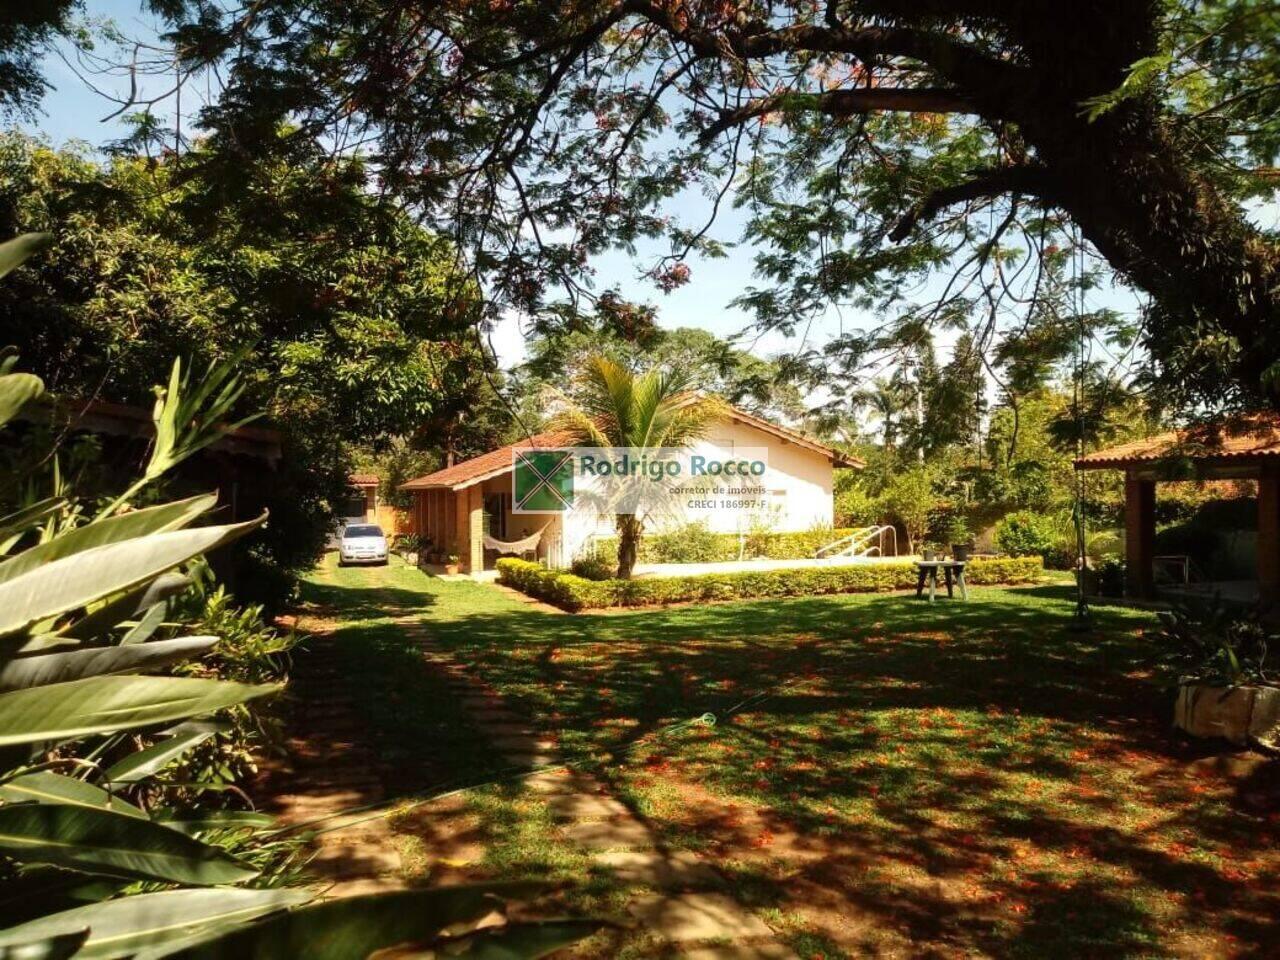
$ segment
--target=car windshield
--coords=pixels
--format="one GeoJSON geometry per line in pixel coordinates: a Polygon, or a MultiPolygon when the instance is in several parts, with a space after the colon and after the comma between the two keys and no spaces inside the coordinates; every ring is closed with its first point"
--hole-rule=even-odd
{"type": "Polygon", "coordinates": [[[377,525],[358,525],[345,527],[344,538],[371,537],[383,537],[383,530],[377,525]]]}

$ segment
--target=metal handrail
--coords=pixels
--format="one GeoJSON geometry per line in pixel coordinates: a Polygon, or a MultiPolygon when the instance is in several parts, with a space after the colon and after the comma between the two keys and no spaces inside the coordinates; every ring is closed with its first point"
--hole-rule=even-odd
{"type": "Polygon", "coordinates": [[[860,528],[853,533],[818,548],[815,552],[814,557],[821,558],[826,552],[854,540],[873,528],[860,528]]]}
{"type": "Polygon", "coordinates": [[[821,558],[841,547],[848,546],[837,555],[852,555],[854,550],[860,547],[865,549],[857,556],[869,556],[871,550],[876,550],[880,556],[885,556],[884,541],[886,533],[891,534],[893,542],[893,555],[897,556],[896,528],[891,525],[880,525],[861,528],[848,535],[818,548],[813,557],[821,558]],[[878,538],[879,542],[876,546],[867,546],[873,538],[878,538]]]}

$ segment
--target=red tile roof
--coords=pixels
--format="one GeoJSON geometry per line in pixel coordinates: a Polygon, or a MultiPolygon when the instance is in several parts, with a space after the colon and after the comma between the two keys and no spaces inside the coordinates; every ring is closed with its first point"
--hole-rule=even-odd
{"type": "MultiPolygon", "coordinates": [[[[419,490],[437,488],[459,489],[507,472],[511,469],[513,450],[537,447],[553,448],[574,445],[573,434],[562,431],[547,431],[402,484],[400,490],[419,490]]],[[[865,465],[862,461],[809,438],[798,432],[769,422],[732,407],[729,418],[809,449],[828,457],[835,466],[861,468],[865,465]]]]}
{"type": "Polygon", "coordinates": [[[510,471],[512,467],[512,451],[521,449],[542,448],[553,448],[572,445],[574,435],[561,431],[547,431],[499,448],[476,457],[402,484],[400,490],[416,490],[436,488],[458,489],[510,471]]]}
{"type": "Polygon", "coordinates": [[[379,476],[375,474],[357,473],[351,473],[349,476],[349,483],[353,486],[360,487],[377,486],[380,480],[379,476]]]}
{"type": "Polygon", "coordinates": [[[1239,462],[1280,455],[1280,414],[1268,411],[1241,415],[1181,430],[1165,432],[1156,436],[1123,444],[1088,454],[1074,461],[1077,469],[1111,469],[1154,462],[1170,457],[1184,457],[1194,461],[1226,459],[1239,462]]]}

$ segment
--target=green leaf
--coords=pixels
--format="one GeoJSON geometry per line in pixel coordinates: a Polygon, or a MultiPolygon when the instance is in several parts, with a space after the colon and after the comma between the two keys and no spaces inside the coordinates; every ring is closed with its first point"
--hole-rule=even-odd
{"type": "Polygon", "coordinates": [[[83,956],[79,952],[90,932],[86,929],[81,929],[22,943],[0,944],[0,960],[61,960],[74,956],[83,956]]]}
{"type": "Polygon", "coordinates": [[[87,615],[64,630],[60,636],[87,640],[99,636],[124,621],[136,616],[161,601],[184,591],[191,583],[190,577],[177,573],[165,573],[146,584],[125,593],[91,609],[87,615]]]}
{"type": "Polygon", "coordinates": [[[400,943],[432,940],[450,928],[471,927],[501,904],[486,887],[449,886],[428,890],[403,891],[333,900],[298,909],[243,928],[198,941],[171,952],[148,953],[145,957],[166,957],[175,960],[276,960],[295,957],[311,960],[348,960],[365,957],[377,950],[400,943]]]}
{"type": "Polygon", "coordinates": [[[19,776],[0,785],[0,798],[7,803],[35,802],[77,805],[99,810],[105,810],[140,819],[148,819],[146,813],[139,808],[95,785],[49,771],[39,771],[19,776]]]}
{"type": "Polygon", "coordinates": [[[0,666],[0,693],[96,676],[127,673],[142,673],[198,656],[216,645],[218,638],[210,636],[193,636],[125,646],[103,647],[16,658],[0,666]]]}
{"type": "Polygon", "coordinates": [[[121,645],[137,645],[146,642],[164,622],[168,609],[168,603],[163,601],[153,605],[144,612],[137,622],[121,639],[121,645]]]}
{"type": "Polygon", "coordinates": [[[93,733],[103,733],[200,716],[280,690],[280,684],[250,685],[199,678],[124,676],[103,676],[21,690],[0,695],[0,746],[71,738],[93,733]]]}
{"type": "Polygon", "coordinates": [[[0,933],[0,957],[5,946],[25,938],[45,937],[88,928],[90,937],[77,957],[81,960],[99,960],[130,955],[142,949],[155,947],[215,927],[242,923],[276,911],[298,906],[314,897],[308,892],[292,890],[187,889],[137,895],[69,910],[26,923],[0,933]]]}
{"type": "Polygon", "coordinates": [[[48,247],[53,242],[53,234],[45,232],[24,234],[0,244],[0,278],[6,276],[34,254],[48,247]]]}
{"type": "Polygon", "coordinates": [[[185,528],[196,518],[216,506],[217,494],[204,494],[183,500],[141,509],[89,523],[16,555],[0,564],[0,584],[45,564],[93,548],[132,539],[154,533],[185,528]]]}
{"type": "Polygon", "coordinates": [[[265,521],[265,515],[240,524],[164,532],[97,547],[45,564],[0,584],[0,634],[23,630],[46,618],[80,608],[94,601],[145,583],[177,565],[244,535],[265,521]]]}
{"type": "Polygon", "coordinates": [[[0,426],[13,419],[27,403],[44,393],[43,381],[34,375],[25,373],[17,373],[0,376],[0,426]]]}
{"type": "Polygon", "coordinates": [[[150,821],[81,806],[31,803],[0,806],[0,851],[20,862],[45,863],[93,874],[205,886],[236,883],[253,878],[259,871],[214,847],[150,821]]]}
{"type": "Polygon", "coordinates": [[[64,507],[67,502],[64,497],[49,497],[0,518],[0,542],[13,535],[24,533],[37,525],[64,507]]]}
{"type": "Polygon", "coordinates": [[[212,831],[225,830],[266,829],[274,826],[276,821],[271,815],[254,811],[230,810],[210,810],[189,818],[171,818],[154,813],[155,819],[170,828],[192,836],[212,831]]]}
{"type": "Polygon", "coordinates": [[[108,769],[103,778],[110,783],[129,783],[138,781],[154,774],[188,750],[214,735],[216,727],[197,727],[172,736],[124,758],[108,769]]]}
{"type": "MultiPolygon", "coordinates": [[[[448,941],[447,956],[468,958],[468,960],[537,960],[582,941],[607,925],[601,921],[583,920],[552,920],[548,921],[514,924],[474,934],[456,941],[448,941]]],[[[422,960],[439,956],[447,951],[441,950],[416,954],[422,960]]],[[[415,960],[415,954],[410,952],[397,955],[397,960],[415,960]]]]}

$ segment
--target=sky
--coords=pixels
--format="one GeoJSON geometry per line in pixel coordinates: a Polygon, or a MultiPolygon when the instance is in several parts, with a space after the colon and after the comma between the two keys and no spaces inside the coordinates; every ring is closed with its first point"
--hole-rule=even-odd
{"type": "MultiPolygon", "coordinates": [[[[616,287],[626,299],[655,305],[659,324],[665,328],[698,327],[726,339],[743,334],[744,344],[757,356],[771,356],[819,346],[842,331],[872,325],[877,319],[869,314],[833,308],[790,338],[774,330],[758,338],[749,328],[752,317],[730,305],[753,283],[753,246],[740,241],[746,213],[724,206],[710,235],[728,246],[727,258],[691,257],[687,262],[691,270],[690,282],[668,294],[657,290],[642,274],[664,250],[653,244],[641,248],[634,257],[620,250],[593,259],[597,292],[616,287]]],[[[34,123],[21,125],[29,132],[41,134],[57,145],[79,140],[96,149],[124,136],[129,130],[118,117],[107,119],[117,108],[105,95],[123,96],[130,86],[126,75],[87,77],[97,91],[66,62],[76,63],[75,52],[66,44],[45,58],[45,73],[52,87],[43,103],[43,115],[34,123]]],[[[155,19],[140,10],[139,0],[85,0],[85,15],[92,20],[110,20],[125,36],[146,42],[156,39],[155,19]]],[[[491,338],[503,366],[509,368],[524,359],[525,345],[519,319],[510,315],[494,330],[491,338]]],[[[1104,305],[1123,310],[1132,309],[1136,301],[1128,291],[1102,291],[1089,306],[1104,305]]],[[[199,104],[199,81],[184,93],[183,129],[199,104]]],[[[174,126],[174,103],[171,98],[154,109],[167,126],[174,126]]],[[[696,223],[706,214],[696,208],[701,199],[694,196],[680,212],[696,223]]],[[[940,359],[946,362],[951,336],[939,338],[940,359]]],[[[144,92],[160,93],[152,79],[152,90],[144,92]]]]}

